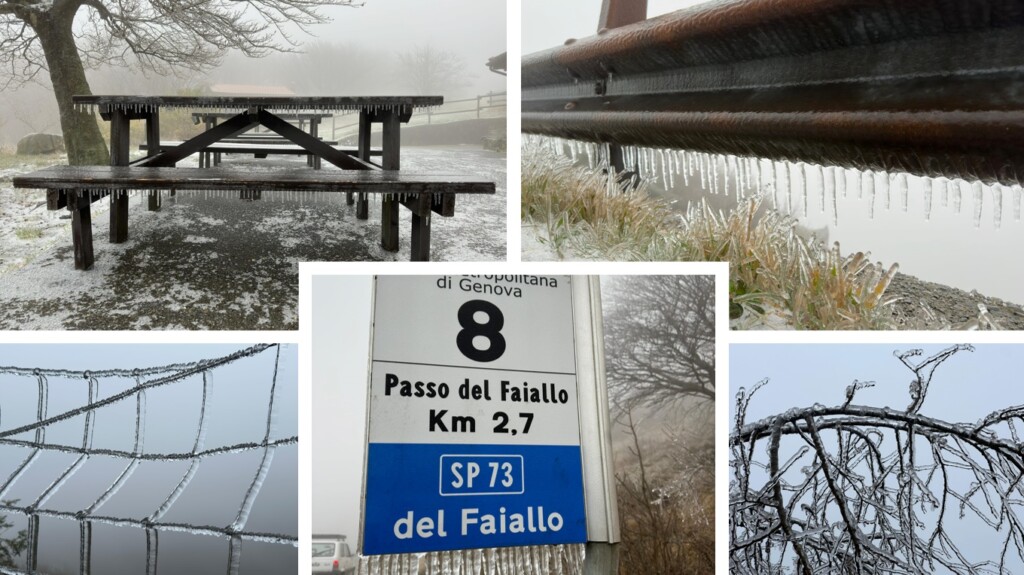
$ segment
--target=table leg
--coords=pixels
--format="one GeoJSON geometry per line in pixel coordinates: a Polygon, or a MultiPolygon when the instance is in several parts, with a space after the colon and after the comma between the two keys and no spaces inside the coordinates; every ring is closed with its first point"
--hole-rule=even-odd
{"type": "MultiPolygon", "coordinates": [[[[321,169],[321,157],[311,154],[307,158],[310,166],[317,170],[321,169]]],[[[319,118],[310,118],[310,133],[314,138],[318,137],[319,118]]]]}
{"type": "Polygon", "coordinates": [[[93,268],[94,260],[91,220],[90,199],[88,192],[81,192],[77,190],[68,190],[66,194],[68,201],[68,208],[71,212],[72,220],[72,235],[75,265],[75,269],[87,270],[93,268]]]}
{"type": "MultiPolygon", "coordinates": [[[[370,152],[372,121],[369,112],[365,110],[361,110],[359,119],[358,150],[358,157],[363,160],[370,160],[370,152]]],[[[356,213],[357,219],[368,220],[368,199],[367,194],[359,192],[356,213]]],[[[352,204],[352,193],[347,194],[347,203],[352,204]]]]}
{"type": "Polygon", "coordinates": [[[429,208],[423,217],[414,211],[412,215],[411,261],[430,261],[430,242],[431,214],[429,208]]]}
{"type": "MultiPolygon", "coordinates": [[[[126,111],[114,109],[111,114],[111,141],[110,146],[111,166],[127,166],[129,162],[129,137],[130,121],[126,111]]],[[[129,204],[127,191],[113,191],[110,197],[110,242],[115,243],[122,243],[128,240],[128,214],[129,204]]]]}
{"type": "MultiPolygon", "coordinates": [[[[211,156],[212,160],[213,166],[220,166],[222,158],[220,152],[215,152],[208,155],[207,167],[209,167],[211,156]]],[[[218,119],[214,116],[211,120],[211,129],[217,126],[218,119]]]]}
{"type": "MultiPolygon", "coordinates": [[[[159,110],[154,110],[148,113],[145,119],[146,125],[147,151],[147,156],[152,156],[160,153],[160,145],[159,110]]],[[[150,192],[148,200],[148,211],[158,211],[161,204],[161,193],[158,189],[150,192]]]]}
{"type": "MultiPolygon", "coordinates": [[[[398,115],[392,111],[382,112],[383,124],[382,142],[383,148],[382,166],[384,170],[398,170],[400,166],[400,125],[398,115]]],[[[381,246],[387,251],[398,251],[399,247],[398,219],[399,203],[397,196],[391,195],[386,195],[382,203],[381,236],[381,246]]]]}

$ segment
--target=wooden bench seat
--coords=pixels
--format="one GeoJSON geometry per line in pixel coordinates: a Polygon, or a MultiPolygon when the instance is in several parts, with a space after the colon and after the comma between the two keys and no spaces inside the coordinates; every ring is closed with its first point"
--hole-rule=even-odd
{"type": "Polygon", "coordinates": [[[67,193],[68,207],[72,214],[72,227],[76,269],[89,269],[93,263],[90,205],[92,197],[99,194],[116,194],[128,191],[147,190],[156,194],[161,190],[236,191],[254,194],[263,191],[282,191],[373,194],[382,195],[382,246],[392,251],[397,250],[398,218],[398,204],[404,205],[412,214],[411,260],[428,262],[430,247],[430,224],[431,212],[448,218],[454,215],[457,194],[495,194],[495,184],[476,177],[457,175],[420,174],[397,171],[317,171],[306,169],[277,170],[265,172],[250,172],[213,168],[167,168],[88,166],[55,166],[13,178],[13,187],[63,191],[67,193]]]}
{"type": "MultiPolygon", "coordinates": [[[[305,155],[311,158],[307,165],[320,169],[319,158],[310,156],[309,151],[283,138],[271,138],[239,137],[224,140],[207,146],[200,153],[200,167],[207,167],[220,165],[220,154],[251,154],[257,158],[265,158],[269,155],[305,155]],[[211,162],[210,155],[215,155],[211,162]]],[[[182,141],[161,141],[159,152],[170,150],[180,145],[182,141]]],[[[357,152],[356,148],[346,148],[339,150],[356,156],[357,152]]],[[[370,150],[370,156],[382,156],[382,150],[370,150]]],[[[140,150],[147,151],[150,147],[144,143],[139,146],[140,150]]],[[[337,146],[337,141],[323,141],[326,145],[337,146]]]]}

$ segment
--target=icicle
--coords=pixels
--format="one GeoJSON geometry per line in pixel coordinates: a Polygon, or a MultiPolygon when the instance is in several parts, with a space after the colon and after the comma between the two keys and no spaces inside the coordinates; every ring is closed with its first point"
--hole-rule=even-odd
{"type": "Polygon", "coordinates": [[[953,208],[955,214],[959,214],[961,211],[963,195],[970,191],[970,186],[966,181],[959,179],[955,181],[956,185],[953,191],[953,208]]]}
{"type": "Polygon", "coordinates": [[[668,185],[669,180],[668,175],[669,170],[668,170],[665,153],[665,149],[658,149],[658,158],[660,159],[661,167],[661,175],[662,179],[661,182],[663,186],[667,189],[671,189],[671,186],[668,185]]]}
{"type": "Polygon", "coordinates": [[[981,181],[976,181],[972,184],[972,188],[974,203],[974,225],[980,228],[983,203],[983,189],[981,181]]]}
{"type": "Polygon", "coordinates": [[[1012,187],[1013,199],[1014,221],[1021,221],[1021,212],[1022,196],[1024,196],[1024,191],[1019,184],[1012,187]]]}
{"type": "Polygon", "coordinates": [[[833,225],[838,226],[838,210],[837,193],[835,187],[833,178],[827,174],[824,177],[828,194],[830,199],[833,218],[833,225]],[[833,184],[830,186],[827,184],[829,183],[833,184]]]}
{"type": "Polygon", "coordinates": [[[900,172],[893,175],[893,184],[899,196],[901,207],[904,213],[908,211],[908,202],[909,196],[907,174],[902,172],[900,172]]]}
{"type": "Polygon", "coordinates": [[[994,227],[997,229],[1001,229],[1003,205],[1003,192],[1004,188],[1001,184],[997,183],[991,187],[994,202],[993,207],[993,213],[994,227]]]}
{"type": "Polygon", "coordinates": [[[876,190],[874,184],[873,171],[864,171],[861,175],[861,195],[867,194],[869,213],[869,219],[874,219],[876,200],[876,190]]]}
{"type": "Polygon", "coordinates": [[[790,164],[791,189],[799,193],[802,209],[802,216],[807,218],[808,212],[808,192],[806,180],[806,164],[802,162],[795,164],[790,164]]]}
{"type": "Polygon", "coordinates": [[[932,203],[934,198],[935,186],[934,184],[935,180],[930,183],[925,181],[924,192],[924,213],[926,221],[930,221],[930,217],[932,209],[932,203]]]}
{"type": "Polygon", "coordinates": [[[736,156],[730,155],[725,158],[726,172],[726,180],[728,181],[731,173],[736,185],[736,196],[738,200],[740,197],[740,190],[742,183],[742,177],[736,161],[736,156]]]}
{"type": "Polygon", "coordinates": [[[715,166],[716,180],[720,172],[722,184],[722,194],[726,197],[728,197],[729,183],[729,173],[725,155],[717,154],[715,157],[715,166]]]}
{"type": "Polygon", "coordinates": [[[779,162],[775,162],[775,178],[776,190],[782,193],[785,193],[786,203],[786,213],[792,213],[792,205],[791,190],[788,181],[787,175],[788,169],[785,163],[779,162]]]}
{"type": "Polygon", "coordinates": [[[874,187],[885,197],[884,206],[887,212],[890,210],[891,204],[891,190],[885,172],[877,172],[873,171],[872,176],[874,180],[874,187]]]}

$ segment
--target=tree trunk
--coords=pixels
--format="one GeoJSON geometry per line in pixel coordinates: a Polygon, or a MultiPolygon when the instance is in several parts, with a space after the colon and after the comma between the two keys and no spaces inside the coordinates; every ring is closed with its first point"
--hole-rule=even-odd
{"type": "Polygon", "coordinates": [[[91,94],[72,31],[74,10],[61,10],[54,8],[47,12],[35,15],[31,22],[43,49],[59,109],[62,131],[70,165],[108,165],[109,154],[98,125],[93,114],[86,112],[75,112],[71,96],[91,94]]]}

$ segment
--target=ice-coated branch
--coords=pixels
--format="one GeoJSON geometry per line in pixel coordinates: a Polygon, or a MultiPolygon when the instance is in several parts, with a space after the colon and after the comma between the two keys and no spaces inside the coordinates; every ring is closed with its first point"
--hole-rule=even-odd
{"type": "MultiPolygon", "coordinates": [[[[997,410],[973,424],[948,422],[919,413],[936,369],[958,351],[973,349],[969,346],[952,346],[919,362],[920,349],[894,355],[914,373],[918,393],[906,410],[853,404],[858,391],[875,383],[853,380],[841,405],[799,407],[749,423],[746,416],[754,394],[742,388],[736,397],[736,415],[729,441],[733,479],[730,485],[730,568],[732,573],[814,573],[869,574],[950,572],[960,574],[1010,573],[1024,563],[1024,454],[1017,426],[1024,423],[1024,406],[1011,406],[997,410]],[[948,529],[949,522],[971,517],[991,529],[1000,546],[999,557],[971,558],[973,546],[948,529]]],[[[762,379],[755,391],[768,383],[762,379]]]]}

